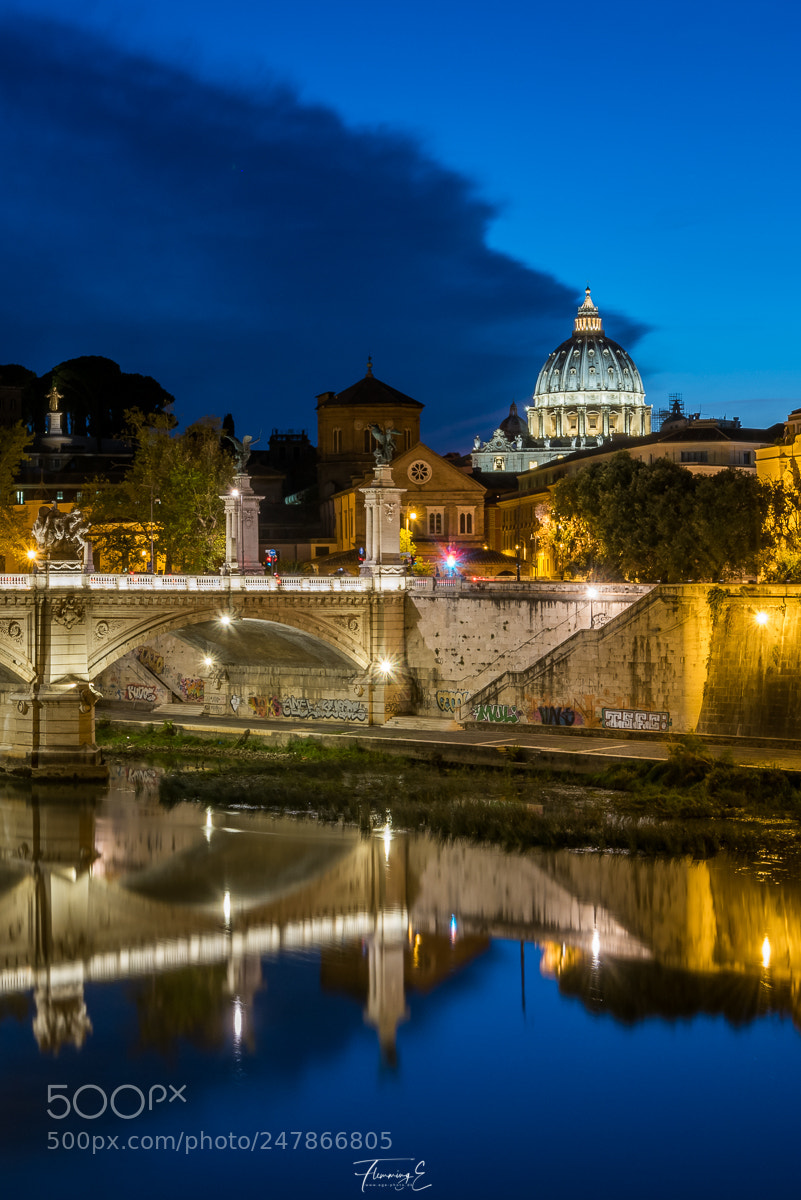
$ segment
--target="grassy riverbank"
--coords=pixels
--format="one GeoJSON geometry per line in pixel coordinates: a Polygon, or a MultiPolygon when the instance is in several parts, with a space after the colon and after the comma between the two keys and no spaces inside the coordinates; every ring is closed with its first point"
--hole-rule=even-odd
{"type": "Polygon", "coordinates": [[[683,738],[671,746],[667,762],[629,762],[592,777],[546,772],[525,761],[525,752],[509,754],[496,768],[446,765],[434,750],[426,762],[355,746],[327,749],[304,737],[277,747],[245,736],[211,739],[180,733],[167,723],[122,733],[110,726],[100,727],[97,737],[106,754],[151,758],[167,768],[160,795],[165,804],[190,801],[212,806],[256,808],[357,824],[365,831],[391,822],[394,828],[490,842],[511,849],[568,847],[707,857],[723,849],[734,853],[794,855],[801,847],[801,776],[775,770],[742,768],[725,757],[711,757],[697,739],[683,738]]]}

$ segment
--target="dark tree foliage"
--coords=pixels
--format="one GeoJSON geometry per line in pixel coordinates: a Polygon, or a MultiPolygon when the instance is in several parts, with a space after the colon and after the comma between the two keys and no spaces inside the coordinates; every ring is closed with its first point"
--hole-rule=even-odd
{"type": "Polygon", "coordinates": [[[769,490],[753,476],[729,469],[712,475],[697,475],[663,457],[650,465],[636,461],[622,451],[603,463],[597,463],[559,482],[553,490],[549,535],[558,571],[574,575],[593,575],[597,578],[674,582],[716,580],[737,572],[756,572],[770,506],[769,490]]]}
{"type": "Polygon", "coordinates": [[[19,364],[6,364],[0,366],[0,386],[27,388],[36,381],[36,376],[35,372],[19,364]]]}
{"type": "Polygon", "coordinates": [[[99,356],[82,356],[63,362],[31,383],[23,396],[23,420],[38,433],[44,432],[48,403],[47,396],[54,382],[62,397],[59,407],[69,418],[69,432],[98,439],[113,439],[121,437],[124,426],[124,412],[135,409],[149,415],[161,414],[174,399],[154,378],[134,373],[126,373],[112,360],[99,356]]]}

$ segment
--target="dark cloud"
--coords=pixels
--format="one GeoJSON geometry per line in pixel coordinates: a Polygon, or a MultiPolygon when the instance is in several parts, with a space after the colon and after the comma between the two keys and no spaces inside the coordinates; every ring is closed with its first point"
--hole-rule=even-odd
{"type": "MultiPolygon", "coordinates": [[[[41,372],[68,356],[99,354],[116,359],[125,370],[151,374],[176,396],[182,417],[233,410],[239,427],[313,426],[313,395],[326,389],[342,390],[362,374],[367,353],[374,354],[377,375],[425,403],[425,438],[441,449],[465,446],[468,433],[485,432],[509,401],[525,398],[547,353],[570,332],[576,294],[556,281],[486,247],[485,236],[494,211],[468,180],[430,159],[413,141],[386,130],[353,131],[324,107],[304,105],[285,85],[241,95],[125,53],[117,47],[65,27],[16,19],[0,24],[0,140],[5,166],[0,205],[6,242],[1,361],[20,361],[41,372]]],[[[643,329],[623,318],[607,322],[611,335],[630,347],[643,329]]]]}

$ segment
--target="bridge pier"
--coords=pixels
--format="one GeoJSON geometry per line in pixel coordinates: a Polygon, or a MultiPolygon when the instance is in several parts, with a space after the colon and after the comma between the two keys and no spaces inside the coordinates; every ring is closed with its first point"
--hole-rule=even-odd
{"type": "Polygon", "coordinates": [[[95,742],[95,702],[98,694],[88,685],[77,684],[67,689],[41,688],[35,691],[14,693],[9,697],[15,706],[11,746],[5,756],[7,766],[16,773],[37,778],[103,780],[108,779],[108,768],[101,760],[101,754],[95,742]]]}

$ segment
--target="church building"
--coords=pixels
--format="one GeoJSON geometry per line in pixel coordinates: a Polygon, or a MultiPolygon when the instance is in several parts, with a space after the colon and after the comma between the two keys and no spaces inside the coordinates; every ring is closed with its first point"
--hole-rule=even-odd
{"type": "Polygon", "coordinates": [[[514,404],[509,416],[483,446],[478,437],[471,457],[474,469],[487,473],[497,471],[518,473],[536,468],[582,449],[604,445],[615,434],[642,436],[651,432],[651,408],[645,404],[645,393],[639,372],[628,352],[605,334],[599,312],[587,287],[584,301],[578,309],[572,336],[553,351],[540,371],[530,405],[526,407],[527,424],[523,423],[514,404]]]}

